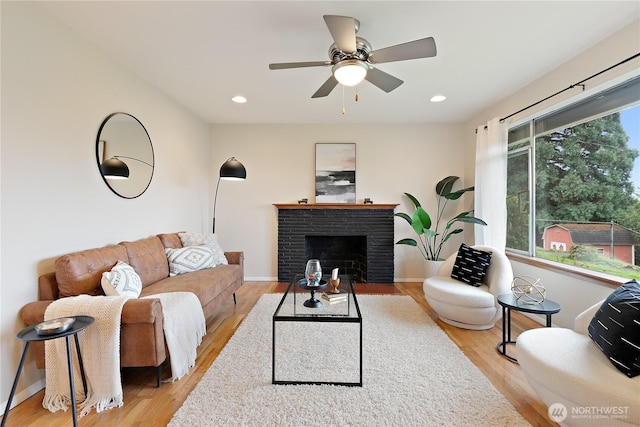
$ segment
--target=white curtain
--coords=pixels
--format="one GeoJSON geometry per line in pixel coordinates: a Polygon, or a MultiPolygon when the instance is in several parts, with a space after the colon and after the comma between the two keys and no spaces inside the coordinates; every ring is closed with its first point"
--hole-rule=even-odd
{"type": "Polygon", "coordinates": [[[500,118],[495,118],[485,125],[477,128],[474,202],[475,206],[474,216],[482,219],[489,225],[485,226],[475,225],[475,244],[490,246],[503,250],[506,246],[506,232],[507,218],[506,203],[507,151],[508,126],[500,122],[500,118]]]}

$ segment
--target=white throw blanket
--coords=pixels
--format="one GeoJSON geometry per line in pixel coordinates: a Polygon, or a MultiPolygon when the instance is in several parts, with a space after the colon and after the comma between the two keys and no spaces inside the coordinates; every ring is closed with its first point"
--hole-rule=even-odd
{"type": "MultiPolygon", "coordinates": [[[[86,329],[78,334],[88,391],[85,399],[74,342],[72,343],[73,369],[76,402],[84,400],[80,406],[80,417],[84,416],[95,407],[97,412],[123,406],[123,395],[120,368],[120,329],[122,307],[128,298],[118,297],[80,295],[82,296],[62,298],[49,305],[45,313],[45,320],[81,315],[88,315],[95,318],[95,322],[86,329]]],[[[144,298],[157,298],[161,300],[165,339],[169,352],[172,375],[170,381],[178,380],[194,366],[198,347],[206,333],[206,324],[201,305],[196,295],[190,292],[173,292],[153,295],[144,298]]],[[[46,389],[42,407],[54,412],[61,409],[66,411],[71,402],[68,377],[65,340],[56,339],[45,341],[46,389]]]]}
{"type": "MultiPolygon", "coordinates": [[[[97,412],[123,405],[123,396],[120,372],[120,324],[122,308],[127,299],[123,297],[111,296],[97,296],[81,295],[81,296],[62,298],[49,305],[45,313],[45,320],[80,315],[88,315],[95,318],[95,322],[78,335],[88,389],[87,396],[83,396],[84,392],[74,342],[72,348],[73,370],[76,402],[85,399],[80,406],[80,416],[84,416],[95,407],[97,412]]],[[[67,354],[65,340],[57,339],[45,341],[46,387],[43,407],[53,412],[61,409],[66,411],[71,402],[67,366],[67,354]]]]}
{"type": "Polygon", "coordinates": [[[161,302],[164,320],[163,324],[166,343],[169,353],[172,376],[169,381],[175,381],[187,374],[190,368],[194,366],[197,354],[197,349],[206,333],[206,323],[201,305],[196,295],[190,292],[172,292],[152,295],[143,298],[158,298],[161,302]]]}

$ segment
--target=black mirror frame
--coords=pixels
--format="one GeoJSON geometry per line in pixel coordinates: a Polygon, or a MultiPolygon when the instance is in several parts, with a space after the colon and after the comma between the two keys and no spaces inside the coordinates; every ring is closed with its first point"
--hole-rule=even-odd
{"type": "Polygon", "coordinates": [[[110,114],[104,119],[99,128],[96,140],[96,160],[101,177],[109,189],[118,196],[125,199],[133,199],[139,197],[146,192],[151,183],[155,169],[155,154],[152,142],[148,132],[144,125],[134,116],[128,113],[122,112],[117,112],[110,114]],[[145,188],[138,194],[134,196],[126,196],[121,194],[112,187],[107,179],[102,172],[101,167],[101,161],[102,153],[100,153],[100,146],[101,136],[103,129],[112,117],[120,114],[128,116],[134,119],[141,127],[144,131],[148,141],[151,150],[152,160],[152,166],[151,175],[145,188]]]}

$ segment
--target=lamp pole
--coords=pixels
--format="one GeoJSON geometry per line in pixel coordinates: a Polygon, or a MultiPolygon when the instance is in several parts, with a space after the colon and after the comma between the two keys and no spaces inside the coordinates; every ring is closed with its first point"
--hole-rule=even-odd
{"type": "Polygon", "coordinates": [[[215,222],[216,216],[215,216],[217,200],[218,190],[220,183],[221,177],[219,177],[217,182],[215,194],[214,199],[213,211],[212,228],[212,232],[215,233],[215,222]]]}

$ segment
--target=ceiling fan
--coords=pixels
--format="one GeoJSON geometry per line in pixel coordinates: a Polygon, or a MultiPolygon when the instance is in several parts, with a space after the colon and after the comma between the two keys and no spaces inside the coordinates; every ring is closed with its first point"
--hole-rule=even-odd
{"type": "Polygon", "coordinates": [[[355,86],[365,79],[379,88],[388,93],[400,86],[403,81],[374,67],[373,64],[377,64],[414,59],[433,57],[437,54],[435,40],[431,37],[421,39],[373,51],[370,44],[366,39],[356,36],[361,23],[353,17],[331,15],[324,15],[323,17],[334,41],[329,50],[329,61],[278,63],[269,64],[269,70],[323,66],[332,66],[332,74],[326,82],[313,94],[312,98],[324,97],[330,94],[338,83],[348,86],[355,86]]]}

